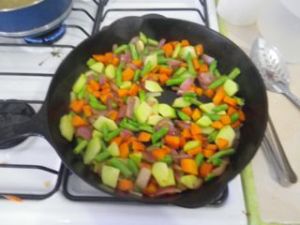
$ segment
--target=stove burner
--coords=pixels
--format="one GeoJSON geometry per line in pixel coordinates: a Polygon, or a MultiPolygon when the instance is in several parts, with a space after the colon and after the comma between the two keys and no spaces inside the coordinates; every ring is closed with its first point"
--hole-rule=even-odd
{"type": "Polygon", "coordinates": [[[57,28],[42,35],[33,37],[27,37],[23,39],[29,44],[51,44],[59,40],[64,35],[66,31],[66,27],[63,25],[62,25],[57,28]]]}
{"type": "MultiPolygon", "coordinates": [[[[4,129],[8,126],[12,124],[15,124],[23,122],[31,118],[35,113],[35,112],[31,106],[26,103],[22,102],[19,102],[15,100],[9,100],[5,101],[0,101],[0,129],[4,129]]],[[[0,150],[10,148],[15,146],[19,144],[25,140],[27,138],[19,138],[12,141],[10,141],[0,145],[0,150]]]]}

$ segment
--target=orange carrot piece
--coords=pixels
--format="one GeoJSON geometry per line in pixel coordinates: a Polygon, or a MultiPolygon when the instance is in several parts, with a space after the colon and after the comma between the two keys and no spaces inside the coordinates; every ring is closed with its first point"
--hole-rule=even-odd
{"type": "Polygon", "coordinates": [[[220,150],[225,149],[229,146],[229,144],[228,140],[227,140],[223,138],[217,138],[216,140],[216,144],[220,150]]]}
{"type": "Polygon", "coordinates": [[[184,40],[181,41],[181,45],[182,47],[189,46],[190,45],[189,41],[184,39],[184,40]]]}
{"type": "Polygon", "coordinates": [[[184,172],[190,174],[194,175],[198,175],[197,165],[195,160],[193,159],[182,159],[180,162],[181,167],[184,172]]]}
{"type": "Polygon", "coordinates": [[[151,134],[150,134],[146,132],[140,132],[138,138],[139,141],[142,142],[149,142],[151,139],[151,134]]]}
{"type": "Polygon", "coordinates": [[[100,93],[100,96],[99,97],[102,102],[105,103],[107,102],[108,96],[105,94],[100,93]]]}
{"type": "Polygon", "coordinates": [[[207,158],[211,157],[215,152],[215,150],[209,149],[204,149],[203,151],[203,155],[207,158]]]}
{"type": "Polygon", "coordinates": [[[164,52],[167,57],[171,57],[174,49],[172,45],[173,44],[167,43],[162,47],[162,48],[164,52]]]}
{"type": "Polygon", "coordinates": [[[129,191],[133,190],[134,185],[132,181],[128,179],[120,179],[118,182],[117,189],[125,192],[129,192],[129,191]]]}
{"type": "Polygon", "coordinates": [[[237,128],[240,127],[241,123],[240,121],[236,121],[235,123],[231,124],[232,129],[233,128],[237,128]]]}
{"type": "Polygon", "coordinates": [[[143,193],[147,195],[152,195],[156,193],[158,189],[158,187],[156,183],[150,181],[149,183],[144,190],[143,193]]]}
{"type": "Polygon", "coordinates": [[[209,68],[207,64],[200,64],[199,68],[199,72],[208,72],[209,68]]]}
{"type": "Polygon", "coordinates": [[[75,100],[71,102],[70,106],[71,110],[77,113],[80,113],[83,109],[84,104],[85,106],[85,101],[81,100],[75,100]]]}
{"type": "Polygon", "coordinates": [[[237,105],[237,101],[233,98],[226,96],[225,96],[223,100],[224,102],[225,103],[231,106],[236,106],[237,105]]]}
{"type": "Polygon", "coordinates": [[[144,144],[138,141],[132,141],[132,149],[136,152],[140,151],[144,151],[146,147],[145,146],[144,144]]]}
{"type": "Polygon", "coordinates": [[[120,89],[118,90],[118,94],[120,97],[124,97],[127,96],[128,92],[128,90],[126,89],[120,89]]]}
{"type": "Polygon", "coordinates": [[[180,138],[178,136],[166,135],[164,139],[165,144],[169,146],[174,148],[178,148],[180,145],[180,138]]]}
{"type": "Polygon", "coordinates": [[[123,81],[131,81],[133,79],[134,75],[134,70],[133,70],[130,68],[126,68],[122,73],[122,77],[123,81]]]}
{"type": "Polygon", "coordinates": [[[181,131],[181,136],[187,139],[187,138],[191,138],[192,136],[189,129],[183,129],[182,133],[181,131]]]}
{"type": "Polygon", "coordinates": [[[139,86],[136,84],[132,84],[131,88],[128,90],[128,94],[131,96],[136,96],[139,91],[139,86]]]}
{"type": "Polygon", "coordinates": [[[112,52],[107,52],[106,54],[105,52],[105,56],[104,54],[107,63],[112,63],[113,57],[113,56],[112,52]]]}
{"type": "Polygon", "coordinates": [[[83,105],[83,110],[84,114],[86,117],[90,117],[92,114],[92,110],[91,106],[87,105],[85,105],[84,107],[83,105]]]}
{"type": "Polygon", "coordinates": [[[198,96],[201,96],[203,93],[203,89],[199,87],[197,87],[196,86],[195,91],[198,96]]]}
{"type": "Polygon", "coordinates": [[[207,89],[206,91],[205,89],[204,95],[208,97],[208,98],[212,98],[214,94],[214,91],[211,89],[207,89]]]}
{"type": "Polygon", "coordinates": [[[92,93],[96,98],[100,98],[101,94],[101,92],[99,91],[93,91],[92,93]]]}
{"type": "Polygon", "coordinates": [[[215,105],[219,105],[221,103],[225,96],[225,92],[223,88],[224,87],[219,87],[221,88],[218,88],[214,97],[213,98],[213,102],[215,105]]]}
{"type": "Polygon", "coordinates": [[[195,148],[188,150],[187,153],[189,155],[194,156],[201,152],[202,152],[202,148],[200,147],[195,147],[195,148]]]}
{"type": "Polygon", "coordinates": [[[241,110],[238,111],[239,115],[239,120],[241,121],[245,121],[246,117],[244,112],[241,110]]]}
{"type": "Polygon", "coordinates": [[[170,76],[172,74],[173,70],[171,68],[163,66],[162,65],[159,69],[159,73],[162,74],[167,74],[165,75],[170,76]]]}
{"type": "Polygon", "coordinates": [[[193,111],[192,111],[191,107],[184,107],[184,109],[183,107],[181,111],[187,115],[190,116],[192,116],[193,111]]]}
{"type": "Polygon", "coordinates": [[[119,62],[119,58],[117,57],[113,57],[112,61],[111,62],[114,66],[118,66],[119,62]]]}
{"type": "Polygon", "coordinates": [[[97,91],[100,89],[100,84],[94,80],[90,80],[88,83],[88,86],[92,89],[90,90],[97,91]]]}
{"type": "Polygon", "coordinates": [[[105,64],[107,63],[106,58],[104,55],[96,54],[92,55],[92,57],[97,61],[101,62],[105,64]]]}
{"type": "Polygon", "coordinates": [[[215,121],[210,125],[214,128],[216,129],[220,129],[224,126],[223,125],[220,121],[215,121]]]}
{"type": "Polygon", "coordinates": [[[201,69],[200,68],[200,64],[198,60],[198,58],[195,58],[192,60],[194,68],[197,70],[201,69]]]}
{"type": "Polygon", "coordinates": [[[151,152],[155,159],[157,160],[161,160],[168,154],[166,150],[167,149],[161,148],[157,149],[156,149],[151,152]]]}
{"type": "Polygon", "coordinates": [[[122,141],[122,137],[120,136],[116,136],[118,137],[113,138],[111,142],[111,143],[114,142],[115,142],[119,147],[122,141]]]}
{"type": "Polygon", "coordinates": [[[225,115],[221,116],[220,122],[221,121],[223,125],[229,125],[231,122],[231,120],[229,116],[228,115],[225,115]]]}
{"type": "Polygon", "coordinates": [[[215,152],[218,148],[218,146],[214,144],[208,144],[206,147],[206,149],[215,150],[215,152]]]}
{"type": "Polygon", "coordinates": [[[159,80],[162,85],[163,85],[167,82],[169,78],[166,74],[162,73],[161,75],[160,73],[159,80]]]}
{"type": "Polygon", "coordinates": [[[195,109],[194,110],[192,114],[192,118],[195,122],[196,121],[201,117],[201,111],[197,108],[195,109]]]}
{"type": "Polygon", "coordinates": [[[181,148],[185,145],[186,141],[186,137],[185,139],[182,135],[180,138],[179,148],[180,146],[181,148]]]}
{"type": "Polygon", "coordinates": [[[108,112],[108,117],[112,120],[116,121],[118,118],[118,112],[115,110],[110,110],[112,111],[108,112]]]}
{"type": "Polygon", "coordinates": [[[140,60],[133,60],[132,62],[135,66],[140,67],[142,66],[143,62],[140,60]]]}
{"type": "Polygon", "coordinates": [[[201,177],[206,177],[213,169],[213,165],[209,163],[205,163],[207,162],[203,163],[200,167],[199,172],[201,177]]]}
{"type": "Polygon", "coordinates": [[[119,148],[120,152],[120,157],[123,158],[128,158],[129,153],[129,149],[128,142],[125,142],[121,144],[119,148]]]}
{"type": "Polygon", "coordinates": [[[190,127],[191,132],[192,136],[195,136],[201,134],[201,128],[197,125],[193,123],[192,123],[190,127]]]}
{"type": "Polygon", "coordinates": [[[227,113],[229,116],[230,116],[236,112],[237,112],[235,108],[233,107],[229,107],[227,113]]]}
{"type": "Polygon", "coordinates": [[[196,53],[198,56],[202,55],[204,51],[203,46],[202,44],[199,44],[195,46],[196,53]]]}
{"type": "Polygon", "coordinates": [[[72,118],[72,124],[74,127],[78,127],[87,125],[87,123],[84,119],[77,115],[74,115],[72,118]]]}

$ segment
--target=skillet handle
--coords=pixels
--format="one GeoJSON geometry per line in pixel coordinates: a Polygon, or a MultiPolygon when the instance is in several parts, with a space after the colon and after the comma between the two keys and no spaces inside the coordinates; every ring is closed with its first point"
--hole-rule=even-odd
{"type": "Polygon", "coordinates": [[[45,119],[45,111],[43,106],[42,109],[35,115],[29,120],[19,123],[4,127],[1,127],[0,132],[0,145],[5,145],[5,143],[15,140],[15,139],[26,138],[30,136],[42,136],[49,140],[48,130],[46,126],[45,119]]]}

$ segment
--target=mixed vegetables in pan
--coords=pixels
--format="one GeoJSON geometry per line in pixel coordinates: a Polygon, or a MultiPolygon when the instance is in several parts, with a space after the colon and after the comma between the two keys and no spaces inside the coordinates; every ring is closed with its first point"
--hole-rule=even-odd
{"type": "Polygon", "coordinates": [[[93,171],[99,175],[99,182],[119,191],[127,192],[154,197],[169,194],[179,193],[189,189],[198,189],[207,182],[222,174],[229,163],[230,155],[234,154],[238,132],[245,118],[242,108],[244,102],[242,98],[236,96],[240,86],[234,80],[240,73],[239,69],[235,68],[228,74],[222,74],[218,69],[216,60],[204,53],[204,49],[201,44],[193,45],[187,40],[165,42],[166,40],[157,41],[148,37],[141,32],[138,37],[134,37],[128,44],[114,45],[112,52],[94,55],[86,62],[89,69],[86,73],[80,75],[73,86],[70,96],[70,112],[62,117],[60,121],[60,130],[63,137],[74,144],[74,153],[82,156],[84,164],[89,165],[93,171]],[[175,96],[171,104],[166,101],[170,92],[175,96]]]}

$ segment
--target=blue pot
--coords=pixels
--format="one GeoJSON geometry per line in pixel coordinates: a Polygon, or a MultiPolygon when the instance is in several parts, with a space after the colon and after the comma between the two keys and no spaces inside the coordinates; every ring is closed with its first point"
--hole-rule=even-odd
{"type": "Polygon", "coordinates": [[[66,18],[70,12],[72,8],[72,0],[38,0],[30,5],[13,9],[0,9],[0,36],[15,37],[22,37],[35,36],[43,34],[58,27],[62,22],[66,18]]]}

